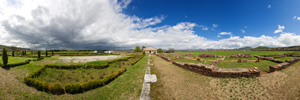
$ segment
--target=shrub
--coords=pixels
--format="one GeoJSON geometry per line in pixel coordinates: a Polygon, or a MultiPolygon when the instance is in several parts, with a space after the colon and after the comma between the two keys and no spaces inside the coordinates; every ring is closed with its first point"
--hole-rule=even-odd
{"type": "Polygon", "coordinates": [[[3,52],[2,57],[3,65],[2,65],[5,69],[7,67],[8,59],[7,52],[5,48],[3,48],[3,52]]]}
{"type": "Polygon", "coordinates": [[[41,58],[41,51],[38,51],[38,58],[41,58]]]}
{"type": "Polygon", "coordinates": [[[48,51],[46,50],[45,56],[47,57],[48,55],[48,51]]]}
{"type": "Polygon", "coordinates": [[[131,61],[131,65],[133,65],[137,63],[138,61],[144,57],[144,55],[142,56],[136,60],[132,62],[131,61]]]}
{"type": "Polygon", "coordinates": [[[57,94],[63,94],[64,93],[64,89],[62,88],[61,84],[57,83],[49,83],[48,85],[48,89],[50,93],[57,94]]]}
{"type": "Polygon", "coordinates": [[[106,84],[107,84],[112,81],[124,72],[126,71],[126,69],[124,66],[121,70],[114,72],[111,74],[107,75],[102,79],[98,80],[94,80],[82,83],[81,84],[77,83],[73,84],[69,84],[65,85],[65,89],[67,93],[73,94],[78,93],[82,93],[82,92],[97,88],[105,85],[106,84]]]}
{"type": "Polygon", "coordinates": [[[16,51],[12,51],[12,55],[14,58],[15,54],[14,56],[15,52],[16,51]]]}

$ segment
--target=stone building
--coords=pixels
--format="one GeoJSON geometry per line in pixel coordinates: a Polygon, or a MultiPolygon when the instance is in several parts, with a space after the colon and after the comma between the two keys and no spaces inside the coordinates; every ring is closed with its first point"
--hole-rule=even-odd
{"type": "Polygon", "coordinates": [[[157,53],[157,49],[152,47],[147,47],[143,49],[143,52],[148,53],[157,53]]]}

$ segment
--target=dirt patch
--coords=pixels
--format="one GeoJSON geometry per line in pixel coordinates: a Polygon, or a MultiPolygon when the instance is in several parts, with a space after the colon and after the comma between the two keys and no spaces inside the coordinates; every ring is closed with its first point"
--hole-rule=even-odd
{"type": "Polygon", "coordinates": [[[152,68],[152,72],[157,75],[158,82],[152,85],[151,96],[154,99],[186,99],[190,100],[207,99],[255,99],[270,100],[268,99],[291,100],[300,99],[300,66],[300,62],[297,63],[283,70],[263,75],[261,77],[241,78],[219,78],[209,77],[199,74],[191,72],[173,65],[170,63],[158,57],[154,57],[154,67],[152,68]]]}
{"type": "Polygon", "coordinates": [[[87,56],[73,57],[60,57],[58,58],[65,61],[63,62],[72,62],[77,63],[81,62],[82,63],[96,61],[107,60],[120,58],[123,56],[114,55],[111,55],[107,56],[87,56]]]}
{"type": "Polygon", "coordinates": [[[157,75],[158,79],[157,83],[151,84],[151,96],[153,100],[164,99],[168,100],[175,99],[184,100],[182,99],[190,100],[202,98],[207,99],[213,99],[211,95],[210,97],[208,91],[210,91],[209,85],[208,83],[209,79],[205,76],[200,75],[196,73],[191,72],[187,70],[182,69],[170,63],[165,61],[157,56],[153,56],[153,62],[154,66],[152,68],[152,73],[157,75]]]}

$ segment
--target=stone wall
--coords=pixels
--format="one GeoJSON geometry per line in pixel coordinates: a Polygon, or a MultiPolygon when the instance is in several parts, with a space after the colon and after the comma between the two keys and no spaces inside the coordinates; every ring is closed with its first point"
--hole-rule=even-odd
{"type": "Polygon", "coordinates": [[[300,58],[295,58],[287,60],[286,61],[276,65],[270,66],[269,65],[270,72],[273,72],[281,70],[288,67],[289,66],[299,61],[300,61],[300,58]]]}
{"type": "Polygon", "coordinates": [[[216,66],[207,65],[203,64],[185,63],[184,63],[173,61],[170,59],[164,56],[157,54],[157,56],[158,56],[167,61],[168,61],[177,66],[194,72],[205,75],[209,76],[218,77],[232,78],[241,77],[245,77],[260,76],[260,71],[255,71],[249,72],[251,71],[247,68],[219,68],[216,66]]]}
{"type": "Polygon", "coordinates": [[[199,57],[210,58],[216,58],[216,54],[199,54],[199,57]]]}
{"type": "Polygon", "coordinates": [[[230,58],[250,58],[253,57],[249,54],[232,54],[230,58]]]}

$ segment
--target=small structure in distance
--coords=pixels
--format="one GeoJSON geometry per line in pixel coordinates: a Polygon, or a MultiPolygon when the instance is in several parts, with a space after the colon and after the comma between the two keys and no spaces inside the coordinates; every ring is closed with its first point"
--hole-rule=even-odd
{"type": "Polygon", "coordinates": [[[144,52],[148,54],[151,53],[157,53],[157,49],[153,47],[150,46],[145,48],[144,47],[143,52],[144,52]]]}

